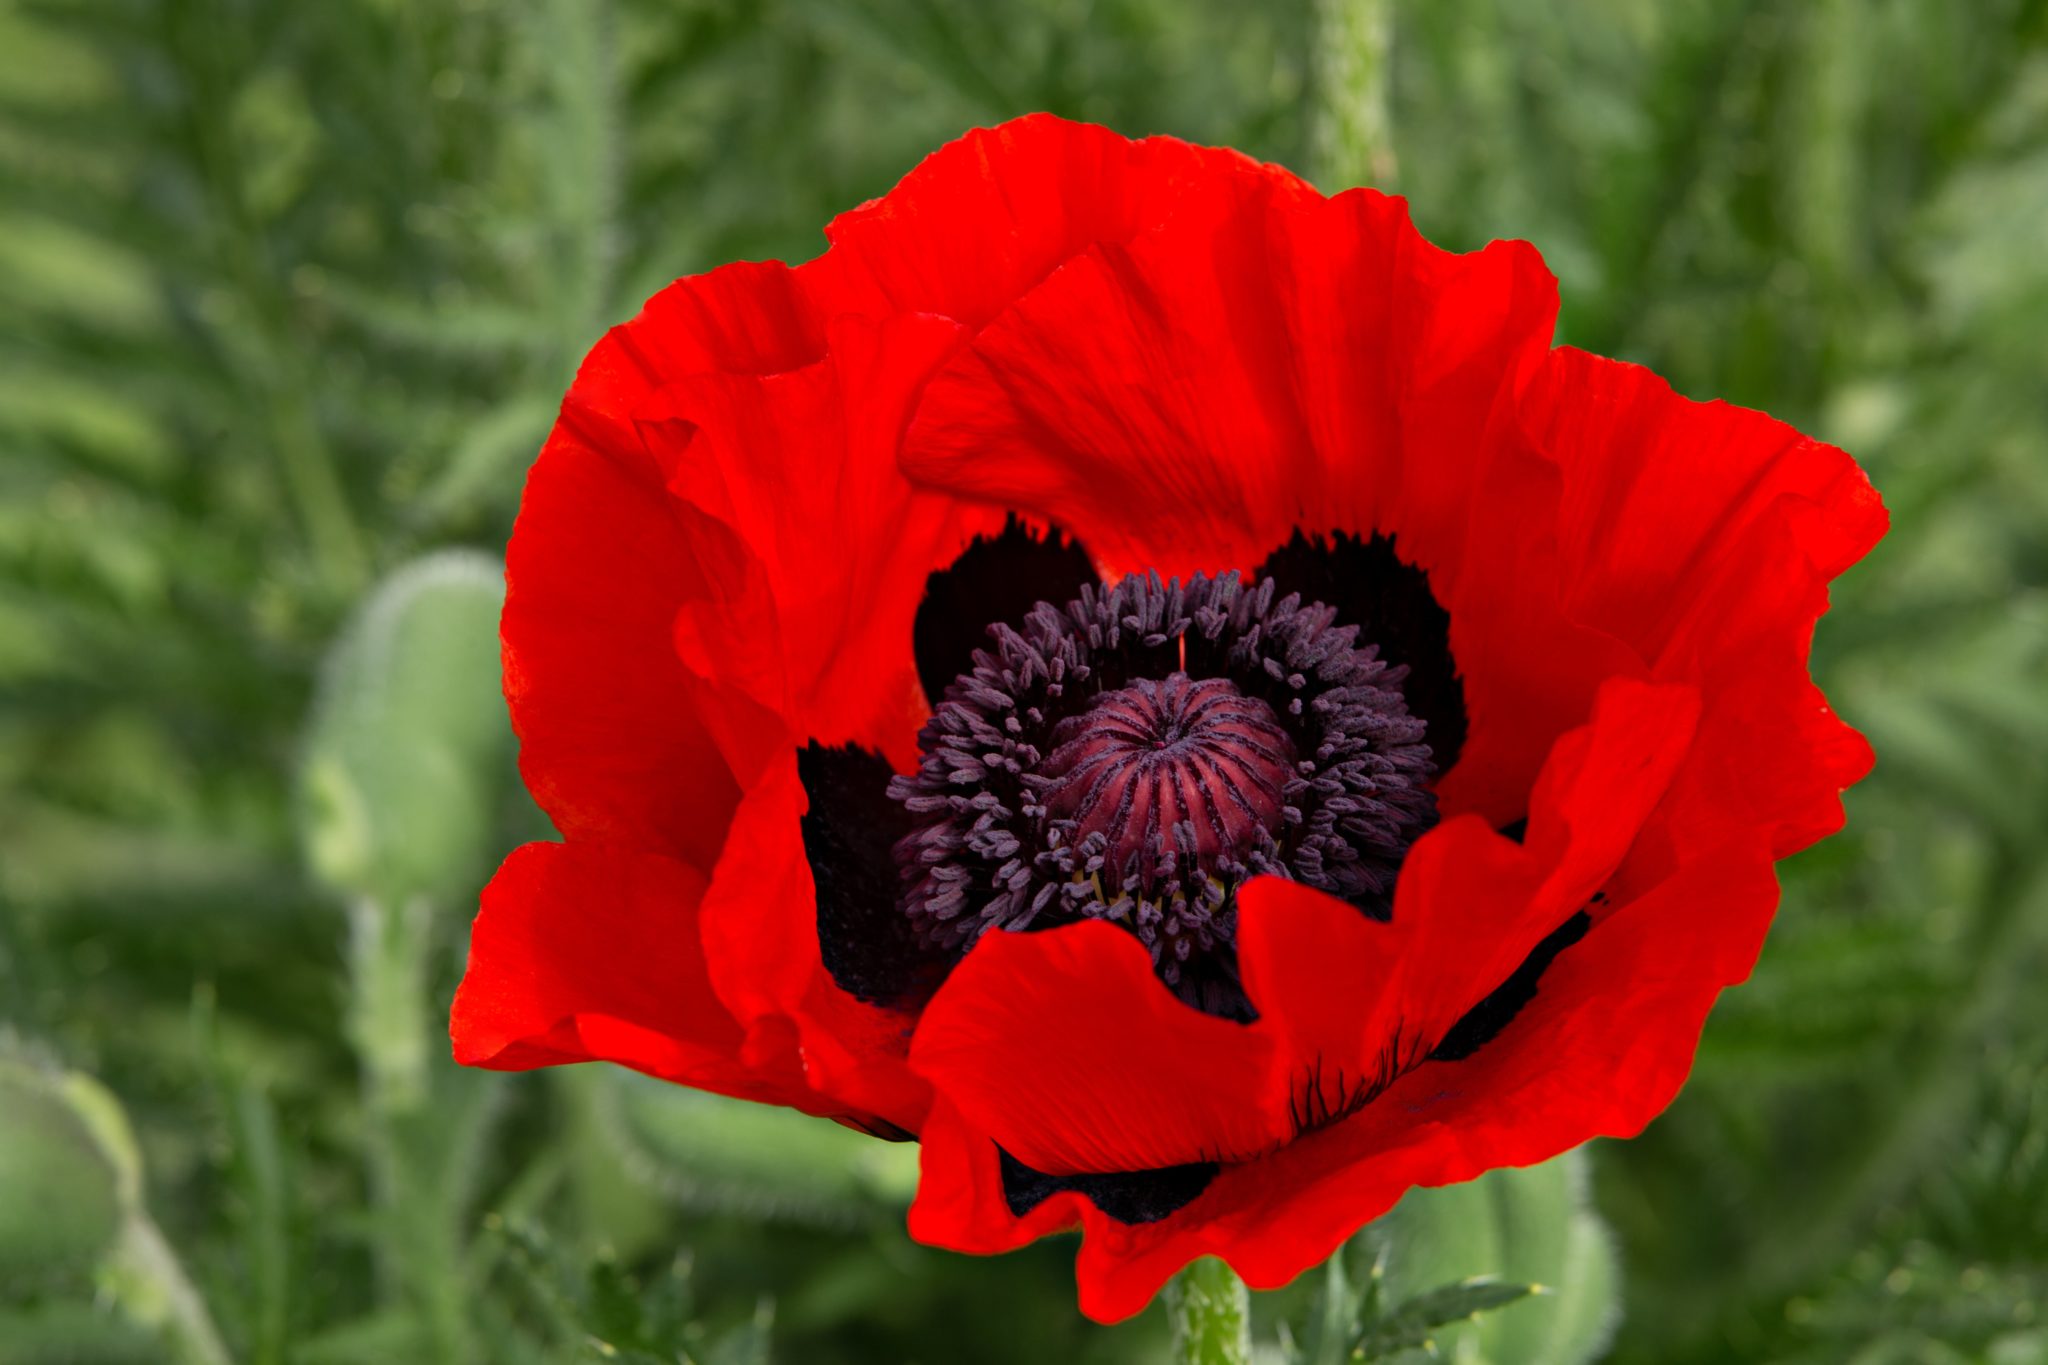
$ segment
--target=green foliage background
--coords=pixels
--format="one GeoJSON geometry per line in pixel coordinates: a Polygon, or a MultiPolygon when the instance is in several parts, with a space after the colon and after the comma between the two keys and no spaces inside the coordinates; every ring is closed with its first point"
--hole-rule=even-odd
{"type": "MultiPolygon", "coordinates": [[[[1754,981],[1722,1001],[1687,1092],[1642,1140],[1592,1150],[1592,1194],[1618,1245],[1624,1308],[1614,1361],[2048,1362],[2048,338],[2048,6],[2037,0],[1325,0],[1265,6],[1205,0],[0,0],[0,1142],[0,1361],[1123,1361],[1161,1358],[1161,1315],[1102,1330],[1077,1319],[1063,1245],[986,1262],[914,1248],[901,1233],[907,1151],[595,1069],[514,1079],[452,1072],[438,1034],[475,890],[495,855],[545,828],[518,792],[489,674],[492,575],[529,461],[581,352],[666,279],[739,257],[810,256],[821,226],[964,128],[1035,108],[1240,147],[1340,184],[1391,184],[1442,244],[1528,237],[1563,279],[1563,340],[1654,365],[1685,391],[1765,408],[1857,453],[1893,508],[1894,534],[1840,586],[1817,641],[1816,674],[1881,755],[1840,836],[1785,867],[1786,903],[1754,981]],[[387,668],[379,638],[426,640],[387,668]]],[[[1309,1313],[1306,1288],[1258,1301],[1262,1341],[1309,1313]]],[[[1440,1346],[1465,1360],[1520,1349],[1454,1332],[1440,1346]]]]}

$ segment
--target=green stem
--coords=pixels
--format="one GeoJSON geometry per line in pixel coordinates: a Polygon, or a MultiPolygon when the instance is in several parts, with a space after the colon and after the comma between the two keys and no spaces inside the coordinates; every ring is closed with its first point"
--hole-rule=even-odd
{"type": "Polygon", "coordinates": [[[1317,101],[1312,124],[1313,154],[1318,180],[1329,193],[1360,184],[1391,189],[1397,173],[1392,127],[1390,58],[1393,32],[1393,0],[1315,0],[1317,101]]]}
{"type": "Polygon", "coordinates": [[[1251,1358],[1248,1290],[1230,1267],[1216,1258],[1204,1258],[1189,1265],[1167,1285],[1165,1303],[1172,1329],[1174,1365],[1247,1365],[1251,1358]]]}
{"type": "Polygon", "coordinates": [[[113,1295],[140,1319],[159,1327],[171,1341],[177,1359],[188,1365],[230,1365],[232,1360],[203,1301],[155,1224],[139,1209],[130,1214],[108,1274],[113,1295]]]}
{"type": "Polygon", "coordinates": [[[349,906],[351,989],[350,1035],[362,1070],[366,1103],[373,1119],[391,1119],[423,1108],[427,1097],[427,1037],[426,964],[429,907],[418,901],[392,907],[368,896],[358,898],[349,906]]]}
{"type": "MultiPolygon", "coordinates": [[[[365,895],[350,903],[348,959],[350,970],[348,1033],[357,1058],[364,1117],[363,1140],[371,1202],[385,1220],[394,1219],[403,1202],[404,1176],[396,1125],[398,1116],[418,1101],[422,1068],[413,1054],[420,1033],[414,976],[398,942],[399,917],[390,906],[365,895]]],[[[404,1268],[391,1253],[398,1240],[387,1231],[378,1241],[376,1273],[381,1295],[388,1300],[399,1296],[404,1283],[404,1268]]]]}
{"type": "Polygon", "coordinates": [[[420,1304],[435,1344],[434,1359],[453,1362],[468,1359],[465,1324],[455,1271],[460,1262],[459,1235],[434,1195],[438,1177],[431,1167],[429,1134],[445,1117],[430,1106],[428,976],[433,907],[418,898],[394,906],[364,895],[350,903],[350,1039],[357,1053],[363,1092],[366,1159],[372,1198],[382,1222],[377,1269],[380,1292],[387,1303],[409,1300],[420,1304]]]}

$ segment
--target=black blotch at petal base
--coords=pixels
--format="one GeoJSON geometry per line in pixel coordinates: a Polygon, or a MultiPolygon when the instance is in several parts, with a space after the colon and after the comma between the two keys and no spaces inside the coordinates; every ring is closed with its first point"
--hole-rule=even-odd
{"type": "Polygon", "coordinates": [[[825,747],[812,743],[798,751],[798,770],[810,803],[802,822],[802,837],[816,888],[817,926],[822,962],[839,987],[865,1002],[889,1007],[920,1004],[935,988],[951,958],[920,945],[911,921],[898,910],[899,874],[891,849],[911,826],[906,810],[885,795],[892,770],[880,755],[856,746],[825,747]]]}
{"type": "Polygon", "coordinates": [[[1078,596],[1083,585],[1098,581],[1091,560],[1080,545],[1056,532],[1041,538],[1012,515],[998,536],[977,538],[948,568],[931,573],[913,625],[913,647],[918,673],[929,702],[936,706],[953,680],[971,669],[973,651],[987,644],[987,629],[992,623],[1017,624],[1040,600],[1062,605],[1078,596]]]}
{"type": "Polygon", "coordinates": [[[1359,642],[1377,644],[1383,661],[1409,667],[1409,676],[1400,686],[1409,712],[1424,720],[1438,774],[1447,773],[1456,762],[1468,732],[1463,688],[1449,643],[1449,615],[1433,595],[1426,572],[1401,560],[1388,537],[1358,538],[1345,533],[1310,538],[1298,531],[1259,566],[1254,578],[1272,577],[1280,593],[1299,592],[1305,601],[1319,601],[1335,609],[1339,622],[1359,627],[1359,642]]]}
{"type": "Polygon", "coordinates": [[[1110,1218],[1128,1225],[1158,1222],[1197,1199],[1207,1188],[1220,1169],[1216,1162],[1193,1163],[1142,1171],[1054,1176],[1032,1168],[997,1146],[1004,1198],[1013,1216],[1023,1217],[1058,1192],[1079,1192],[1110,1218]]]}

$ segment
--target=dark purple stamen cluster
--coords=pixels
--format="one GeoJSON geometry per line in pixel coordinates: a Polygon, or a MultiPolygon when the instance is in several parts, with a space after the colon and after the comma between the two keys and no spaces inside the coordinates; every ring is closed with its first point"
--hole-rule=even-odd
{"type": "Polygon", "coordinates": [[[1235,888],[1254,874],[1282,875],[1336,894],[1383,918],[1405,850],[1435,821],[1432,754],[1399,689],[1407,669],[1389,666],[1325,605],[1277,595],[1270,579],[1246,590],[1235,573],[1164,583],[1153,573],[1083,593],[1063,608],[1040,602],[1018,626],[990,626],[991,647],[974,651],[972,668],[952,683],[921,734],[922,764],[888,788],[917,824],[894,848],[903,883],[900,907],[927,948],[961,953],[989,929],[1027,929],[1098,917],[1125,925],[1151,950],[1162,978],[1193,1003],[1220,1013],[1244,1012],[1235,972],[1235,888]]]}

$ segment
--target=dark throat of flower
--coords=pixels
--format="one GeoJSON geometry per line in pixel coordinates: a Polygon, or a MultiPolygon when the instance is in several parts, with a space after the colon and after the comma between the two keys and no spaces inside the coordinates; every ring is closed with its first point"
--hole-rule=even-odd
{"type": "Polygon", "coordinates": [[[909,826],[894,843],[898,914],[926,957],[954,960],[990,930],[1023,931],[1100,918],[1126,928],[1150,950],[1161,979],[1191,1004],[1222,1017],[1251,1018],[1235,965],[1236,890],[1253,875],[1280,875],[1329,892],[1385,919],[1405,850],[1435,822],[1434,761],[1423,720],[1410,713],[1401,688],[1409,670],[1389,663],[1333,607],[1232,574],[1167,581],[1148,573],[1103,589],[1088,584],[1064,607],[1041,601],[1017,623],[995,622],[968,669],[949,684],[922,733],[919,769],[888,782],[909,826]]]}

